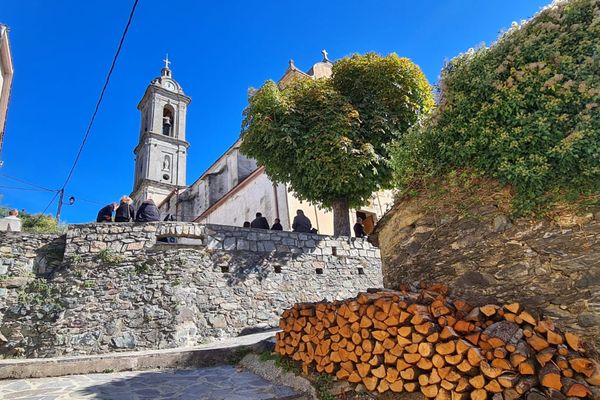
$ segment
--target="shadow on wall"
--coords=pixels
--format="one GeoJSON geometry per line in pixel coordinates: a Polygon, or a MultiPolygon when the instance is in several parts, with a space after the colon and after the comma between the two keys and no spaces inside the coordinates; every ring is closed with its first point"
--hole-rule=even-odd
{"type": "Polygon", "coordinates": [[[39,248],[36,253],[36,260],[35,260],[33,273],[39,276],[43,276],[47,277],[51,275],[56,271],[59,270],[63,262],[66,243],[66,235],[61,235],[49,243],[39,248]]]}
{"type": "Polygon", "coordinates": [[[222,399],[235,400],[283,398],[297,394],[292,389],[284,386],[276,386],[251,372],[238,370],[234,365],[198,369],[176,370],[160,372],[127,372],[115,374],[103,374],[87,375],[91,380],[98,383],[91,386],[82,387],[75,392],[78,394],[103,399],[119,400],[176,398],[181,399],[222,399]]]}

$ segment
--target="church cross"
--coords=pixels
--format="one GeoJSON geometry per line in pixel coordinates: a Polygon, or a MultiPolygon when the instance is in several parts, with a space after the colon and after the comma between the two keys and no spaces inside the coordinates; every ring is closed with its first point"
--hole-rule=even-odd
{"type": "Polygon", "coordinates": [[[163,61],[165,62],[165,68],[168,69],[169,69],[169,65],[171,62],[171,60],[170,62],[168,58],[168,54],[167,52],[166,57],[163,61]]]}

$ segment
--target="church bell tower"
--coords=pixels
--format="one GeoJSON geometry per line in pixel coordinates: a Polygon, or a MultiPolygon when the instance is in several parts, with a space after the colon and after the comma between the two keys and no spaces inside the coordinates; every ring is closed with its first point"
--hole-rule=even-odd
{"type": "Polygon", "coordinates": [[[181,87],[172,77],[167,55],[164,67],[161,71],[161,76],[152,80],[140,102],[137,107],[141,114],[141,121],[139,142],[134,150],[135,160],[134,186],[131,197],[137,205],[147,199],[152,199],[158,205],[174,190],[186,187],[186,159],[189,143],[185,141],[186,125],[186,114],[191,98],[185,95],[181,87]]]}

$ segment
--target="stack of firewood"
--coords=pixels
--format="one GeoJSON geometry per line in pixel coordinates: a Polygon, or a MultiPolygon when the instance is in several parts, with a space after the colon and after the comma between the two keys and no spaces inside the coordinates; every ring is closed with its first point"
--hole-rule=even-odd
{"type": "Polygon", "coordinates": [[[405,291],[383,291],[360,294],[355,298],[342,301],[297,304],[283,313],[275,349],[279,353],[302,363],[305,374],[311,365],[320,373],[334,374],[338,378],[354,383],[362,383],[367,390],[374,392],[413,392],[419,390],[428,398],[486,400],[501,392],[503,400],[519,399],[533,389],[553,399],[569,397],[594,399],[592,386],[600,386],[600,366],[593,360],[582,356],[585,351],[578,336],[571,333],[561,333],[549,319],[540,319],[517,303],[500,306],[492,304],[474,308],[464,301],[448,299],[445,285],[433,285],[417,293],[405,291]]]}

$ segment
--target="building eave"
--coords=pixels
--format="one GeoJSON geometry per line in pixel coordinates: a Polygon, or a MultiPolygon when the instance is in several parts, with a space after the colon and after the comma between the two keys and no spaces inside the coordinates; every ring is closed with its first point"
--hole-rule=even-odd
{"type": "Polygon", "coordinates": [[[265,170],[264,166],[260,166],[254,171],[225,194],[222,197],[209,207],[197,217],[194,220],[194,222],[198,222],[209,215],[213,211],[223,204],[227,200],[257,178],[263,174],[265,170]]]}

